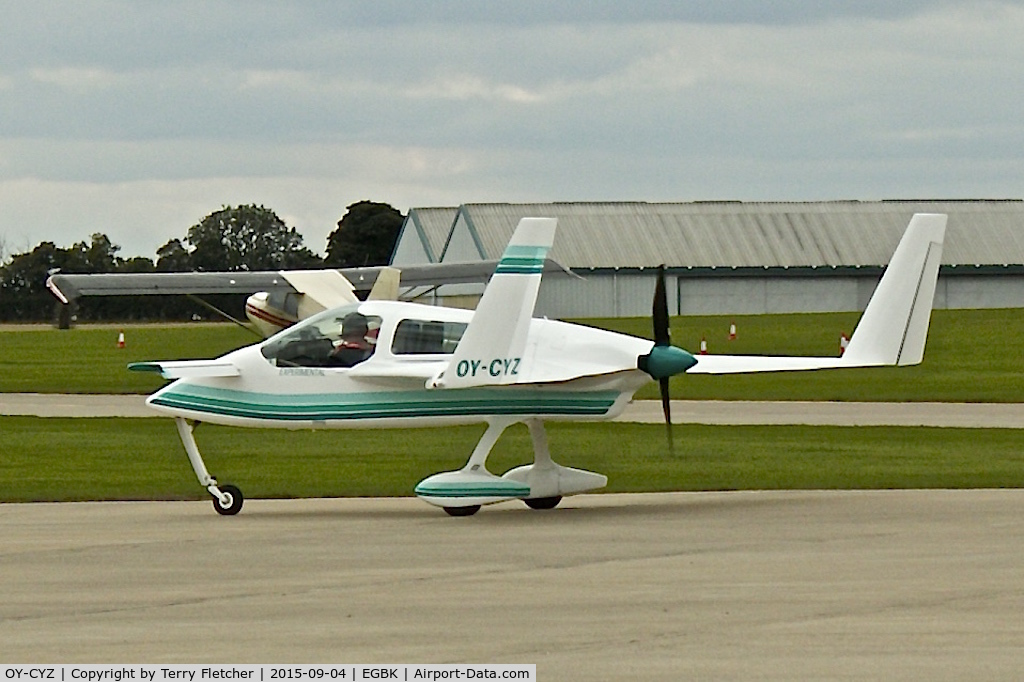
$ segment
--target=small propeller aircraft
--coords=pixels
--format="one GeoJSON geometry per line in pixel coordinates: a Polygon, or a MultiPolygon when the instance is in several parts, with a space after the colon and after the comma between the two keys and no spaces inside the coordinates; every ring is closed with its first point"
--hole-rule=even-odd
{"type": "Polygon", "coordinates": [[[382,300],[351,303],[319,313],[262,342],[210,360],[133,363],[131,370],[157,372],[174,381],[147,398],[148,405],[173,418],[198,481],[212,494],[214,507],[222,515],[237,514],[244,500],[238,487],[219,483],[207,470],[192,434],[195,422],[255,427],[312,428],[364,428],[486,423],[488,427],[462,469],[429,475],[413,489],[419,498],[456,516],[471,515],[487,504],[520,498],[533,509],[553,509],[564,496],[602,488],[608,481],[604,475],[560,465],[551,458],[543,423],[550,420],[606,420],[621,413],[637,389],[652,379],[659,382],[666,423],[671,430],[668,378],[682,372],[716,374],[918,364],[923,358],[947,216],[921,213],[913,216],[842,357],[803,357],[694,355],[671,344],[663,268],[656,284],[653,311],[654,341],[588,327],[532,317],[546,255],[554,240],[556,219],[524,218],[517,227],[475,311],[382,300]],[[495,476],[485,468],[488,455],[505,428],[519,422],[527,424],[534,448],[534,462],[495,476]]]}

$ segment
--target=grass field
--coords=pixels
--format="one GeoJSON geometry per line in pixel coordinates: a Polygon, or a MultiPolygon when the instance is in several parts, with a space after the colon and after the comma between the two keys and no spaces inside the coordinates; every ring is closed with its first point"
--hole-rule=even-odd
{"type": "MultiPolygon", "coordinates": [[[[789,489],[988,488],[1024,487],[1024,451],[1021,431],[877,427],[739,427],[678,425],[675,455],[668,454],[662,425],[606,424],[548,424],[552,454],[562,464],[598,471],[609,476],[608,492],[700,490],[789,489]]],[[[209,468],[223,482],[238,485],[247,497],[408,496],[418,481],[434,472],[462,467],[484,427],[400,430],[317,431],[251,430],[203,425],[195,433],[209,468]]],[[[94,500],[204,499],[170,419],[53,419],[0,416],[4,450],[0,462],[0,502],[94,500]]],[[[498,473],[533,459],[528,431],[521,425],[510,428],[498,443],[487,464],[498,473]]]]}
{"type": "Polygon", "coordinates": [[[79,393],[150,393],[164,383],[158,375],[127,371],[128,362],[159,359],[189,359],[214,357],[257,340],[254,335],[231,323],[197,323],[158,325],[88,325],[66,330],[34,325],[18,329],[7,326],[0,334],[0,392],[79,393]],[[124,348],[117,348],[118,333],[123,330],[127,342],[124,348]]]}
{"type": "MultiPolygon", "coordinates": [[[[678,425],[675,456],[668,454],[662,426],[631,424],[551,424],[548,428],[554,457],[562,463],[608,474],[608,492],[692,490],[1024,487],[1024,450],[1020,431],[871,427],[739,427],[678,425]]],[[[240,486],[248,497],[404,496],[429,473],[461,467],[484,427],[403,430],[302,432],[236,429],[203,425],[196,436],[211,471],[222,481],[240,486]]],[[[672,378],[673,397],[691,399],[912,400],[1016,402],[1022,400],[1021,377],[1024,373],[1024,310],[935,311],[925,361],[920,367],[718,377],[682,376],[672,378]]],[[[1,416],[0,502],[33,501],[160,499],[204,499],[170,419],[49,419],[1,416]]],[[[64,332],[45,327],[6,327],[0,331],[0,392],[148,393],[164,383],[155,374],[127,372],[126,363],[142,360],[213,357],[256,340],[251,334],[231,324],[85,326],[64,332]],[[120,330],[126,333],[127,348],[116,348],[120,330]]],[[[711,352],[738,354],[836,355],[840,331],[851,332],[857,314],[809,314],[799,315],[672,318],[673,342],[694,351],[705,337],[711,352]],[[729,323],[737,324],[738,339],[727,341],[729,323]]],[[[525,426],[507,430],[488,461],[496,473],[533,459],[525,426]]],[[[648,337],[648,319],[585,320],[585,323],[648,337]]],[[[654,383],[639,392],[639,398],[656,398],[654,383]]]]}
{"type": "MultiPolygon", "coordinates": [[[[1024,401],[1021,378],[1024,374],[1024,309],[995,310],[935,310],[924,364],[914,367],[724,376],[683,375],[672,378],[672,397],[683,399],[758,399],[996,402],[1024,401]]],[[[253,336],[233,324],[87,326],[65,331],[42,327],[0,330],[0,392],[150,393],[163,383],[157,375],[125,371],[130,361],[213,357],[256,340],[253,336]],[[126,349],[115,348],[119,329],[126,331],[126,349]]],[[[855,313],[749,316],[673,317],[672,336],[674,343],[695,352],[704,337],[711,353],[750,354],[837,355],[840,332],[851,332],[859,316],[855,313]],[[738,339],[727,341],[729,323],[737,324],[738,339]]],[[[645,318],[585,320],[590,324],[646,337],[650,335],[650,321],[645,318]]],[[[655,398],[658,392],[653,382],[639,392],[638,398],[655,398]]]]}

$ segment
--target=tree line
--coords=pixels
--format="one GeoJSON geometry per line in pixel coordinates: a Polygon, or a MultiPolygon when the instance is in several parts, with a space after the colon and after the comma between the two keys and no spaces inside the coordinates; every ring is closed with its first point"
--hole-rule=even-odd
{"type": "MultiPolygon", "coordinates": [[[[74,314],[81,321],[183,320],[210,316],[209,310],[199,302],[176,296],[130,296],[84,298],[77,301],[74,311],[58,303],[45,286],[46,277],[57,271],[76,274],[229,271],[253,271],[349,267],[388,263],[405,216],[388,204],[366,201],[351,204],[329,237],[323,259],[303,244],[303,237],[294,227],[290,227],[272,210],[261,205],[224,206],[189,228],[184,238],[172,238],[157,250],[155,259],[139,256],[122,258],[116,245],[103,233],[92,234],[90,239],[63,248],[45,240],[30,251],[0,258],[0,322],[37,322],[53,320],[55,315],[74,314]]],[[[209,303],[235,316],[243,317],[245,295],[210,297],[209,303]]]]}

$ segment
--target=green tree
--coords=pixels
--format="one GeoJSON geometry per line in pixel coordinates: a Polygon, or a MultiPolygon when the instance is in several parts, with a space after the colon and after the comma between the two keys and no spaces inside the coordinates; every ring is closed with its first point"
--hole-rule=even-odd
{"type": "Polygon", "coordinates": [[[395,246],[404,218],[398,210],[387,204],[368,201],[360,201],[347,207],[347,212],[338,223],[338,228],[328,236],[327,253],[324,264],[331,267],[353,267],[388,264],[395,246]]]}
{"type": "Polygon", "coordinates": [[[45,280],[51,272],[57,269],[66,267],[69,263],[68,249],[60,249],[52,242],[42,242],[30,252],[14,255],[3,268],[0,283],[0,319],[7,320],[41,321],[49,318],[53,310],[54,298],[45,288],[45,280]]]}
{"type": "Polygon", "coordinates": [[[187,240],[192,249],[189,255],[191,269],[201,271],[233,271],[246,270],[250,271],[316,267],[322,264],[319,258],[303,245],[303,238],[295,228],[287,226],[272,210],[257,205],[242,205],[237,207],[226,206],[211,214],[189,229],[187,240]]]}
{"type": "Polygon", "coordinates": [[[190,259],[190,254],[180,239],[174,239],[170,240],[156,251],[157,257],[156,270],[160,272],[186,272],[191,270],[190,259]]]}
{"type": "Polygon", "coordinates": [[[62,249],[58,249],[53,242],[42,242],[34,248],[31,252],[14,255],[4,269],[3,285],[6,293],[18,290],[35,293],[44,290],[45,279],[50,271],[64,264],[66,260],[66,255],[62,249]]]}
{"type": "Polygon", "coordinates": [[[63,269],[70,271],[90,273],[104,273],[115,272],[122,260],[117,256],[120,246],[113,244],[107,235],[100,233],[93,233],[90,243],[80,242],[72,246],[68,251],[69,264],[63,269]]]}
{"type": "Polygon", "coordinates": [[[155,271],[154,263],[151,259],[140,256],[136,256],[125,260],[120,261],[115,272],[124,273],[150,273],[155,271]]]}

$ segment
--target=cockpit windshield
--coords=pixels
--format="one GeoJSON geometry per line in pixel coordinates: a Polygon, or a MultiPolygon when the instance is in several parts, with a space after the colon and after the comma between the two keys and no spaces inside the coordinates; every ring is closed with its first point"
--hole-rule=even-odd
{"type": "Polygon", "coordinates": [[[261,353],[277,367],[351,367],[369,358],[374,352],[381,323],[381,317],[358,313],[359,303],[323,312],[279,333],[267,341],[261,348],[261,353]]]}

